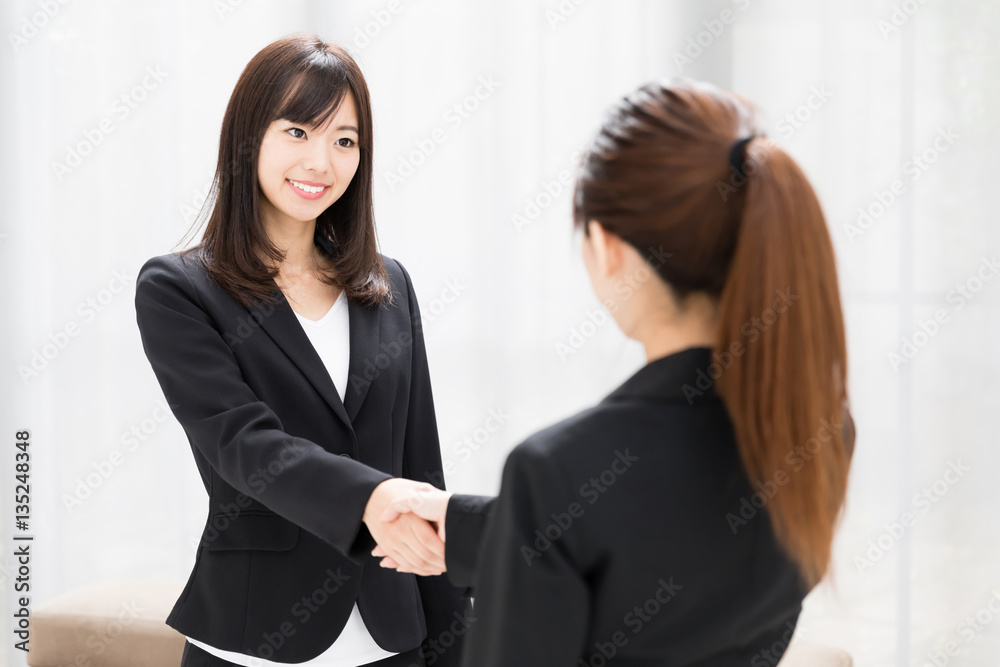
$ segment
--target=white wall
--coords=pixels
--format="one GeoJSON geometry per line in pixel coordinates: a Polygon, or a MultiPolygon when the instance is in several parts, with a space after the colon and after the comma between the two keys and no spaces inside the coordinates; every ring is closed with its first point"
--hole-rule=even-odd
{"type": "MultiPolygon", "coordinates": [[[[133,305],[135,272],[148,257],[175,250],[212,176],[223,109],[241,68],[263,45],[287,33],[306,29],[351,48],[369,80],[376,122],[376,211],[382,251],[407,265],[422,303],[444,456],[457,466],[447,485],[459,491],[495,493],[506,452],[532,431],[595,402],[642,365],[643,352],[609,321],[576,353],[563,359],[555,349],[598,308],[570,234],[568,188],[557,194],[532,223],[518,230],[511,218],[543,195],[618,96],[653,78],[680,74],[711,80],[755,99],[771,118],[769,133],[797,158],[819,191],[836,245],[849,334],[851,394],[858,433],[848,510],[836,547],[838,592],[825,583],[808,597],[796,636],[839,645],[853,652],[857,666],[924,665],[951,640],[963,651],[947,664],[994,666],[1000,653],[1000,621],[965,627],[1000,588],[995,419],[1000,362],[994,346],[1000,289],[982,262],[996,253],[999,232],[991,206],[998,171],[996,4],[961,0],[946,3],[760,0],[687,3],[634,0],[510,0],[502,3],[408,0],[392,15],[390,2],[163,1],[9,0],[1,5],[0,254],[5,281],[0,347],[3,354],[0,596],[11,610],[13,434],[24,427],[32,432],[33,605],[90,582],[125,576],[187,579],[204,516],[205,495],[183,432],[172,417],[160,420],[162,395],[140,346],[133,305]],[[386,177],[439,127],[448,137],[402,183],[392,187],[386,177]],[[493,409],[510,416],[468,461],[454,447],[484,424],[493,409]],[[122,463],[72,510],[63,501],[117,449],[122,463]],[[22,378],[17,369],[73,323],[78,329],[34,377],[22,378]],[[912,500],[959,460],[971,468],[932,503],[912,500]],[[859,207],[874,209],[896,178],[902,192],[868,228],[855,227],[859,207]],[[475,93],[482,78],[498,83],[459,124],[448,110],[475,93]],[[97,143],[67,174],[53,169],[80,143],[97,143]],[[896,367],[888,356],[917,336],[917,355],[896,367]],[[885,530],[906,512],[917,522],[897,540],[885,530]],[[132,109],[115,100],[131,92],[155,71],[132,109]],[[947,320],[925,339],[920,326],[940,310],[947,320]],[[676,55],[700,40],[706,46],[681,68],[676,55]],[[122,438],[133,426],[149,432],[134,450],[122,438]],[[886,553],[868,565],[860,561],[881,538],[886,553]],[[935,161],[914,172],[910,159],[924,152],[935,161]],[[935,136],[949,128],[956,138],[934,150],[935,136]],[[726,7],[734,13],[731,24],[712,23],[726,7]],[[964,283],[977,290],[968,300],[954,296],[964,283]],[[113,131],[92,142],[102,122],[113,131]]],[[[5,639],[0,661],[25,664],[5,639]]],[[[0,627],[10,637],[6,611],[0,627]]]]}

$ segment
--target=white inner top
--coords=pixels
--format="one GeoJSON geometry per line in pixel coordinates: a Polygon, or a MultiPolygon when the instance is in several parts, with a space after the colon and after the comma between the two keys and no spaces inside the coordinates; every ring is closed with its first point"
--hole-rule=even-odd
{"type": "MultiPolygon", "coordinates": [[[[227,661],[248,667],[266,667],[289,664],[306,665],[313,667],[356,667],[389,657],[397,653],[383,650],[375,641],[366,627],[355,602],[352,612],[343,631],[330,647],[313,659],[299,663],[281,663],[254,657],[246,654],[219,649],[189,637],[188,641],[227,661]]],[[[318,321],[310,320],[296,312],[296,316],[331,377],[343,402],[344,389],[347,385],[350,353],[348,303],[342,290],[340,295],[329,311],[318,321]]],[[[265,637],[261,637],[258,645],[267,645],[265,637]]],[[[284,640],[295,641],[294,634],[284,640]]]]}

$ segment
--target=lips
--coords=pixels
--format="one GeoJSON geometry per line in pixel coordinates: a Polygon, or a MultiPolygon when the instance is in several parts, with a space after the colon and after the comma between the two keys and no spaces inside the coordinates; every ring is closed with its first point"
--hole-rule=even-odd
{"type": "Polygon", "coordinates": [[[300,196],[307,199],[317,199],[323,196],[330,186],[318,183],[288,179],[286,179],[286,183],[300,196]]]}

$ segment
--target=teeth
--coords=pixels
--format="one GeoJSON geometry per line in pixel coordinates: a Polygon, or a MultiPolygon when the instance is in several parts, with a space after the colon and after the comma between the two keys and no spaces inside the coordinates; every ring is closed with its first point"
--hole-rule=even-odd
{"type": "Polygon", "coordinates": [[[315,194],[321,192],[326,188],[322,186],[316,187],[310,186],[297,182],[293,180],[289,179],[289,182],[294,186],[304,191],[305,192],[315,194]]]}

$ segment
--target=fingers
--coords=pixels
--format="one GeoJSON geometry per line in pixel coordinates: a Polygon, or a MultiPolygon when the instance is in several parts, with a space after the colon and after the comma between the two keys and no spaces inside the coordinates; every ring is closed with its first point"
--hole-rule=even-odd
{"type": "Polygon", "coordinates": [[[391,524],[387,533],[378,537],[379,543],[372,551],[372,556],[385,557],[382,563],[391,558],[392,566],[402,572],[410,572],[424,576],[437,575],[445,572],[444,545],[436,528],[424,520],[412,515],[403,515],[400,521],[391,524]]]}
{"type": "Polygon", "coordinates": [[[400,516],[403,510],[396,508],[395,504],[388,506],[383,513],[380,518],[380,520],[386,523],[390,523],[400,516]]]}
{"type": "Polygon", "coordinates": [[[429,484],[403,478],[392,478],[381,483],[374,489],[363,518],[378,546],[372,552],[373,556],[391,559],[397,570],[424,575],[436,575],[445,572],[444,545],[444,520],[451,493],[443,491],[429,484]]]}
{"type": "Polygon", "coordinates": [[[419,507],[422,501],[417,491],[411,491],[409,494],[392,501],[380,517],[383,522],[392,522],[402,514],[413,512],[419,507]]]}
{"type": "Polygon", "coordinates": [[[444,546],[435,531],[424,520],[408,515],[401,519],[405,522],[400,537],[401,547],[396,555],[390,551],[390,555],[401,564],[418,573],[432,572],[436,574],[444,571],[444,546]]]}
{"type": "Polygon", "coordinates": [[[414,539],[411,543],[414,551],[427,561],[444,566],[445,546],[434,527],[424,520],[413,520],[411,524],[410,532],[414,539]]]}

